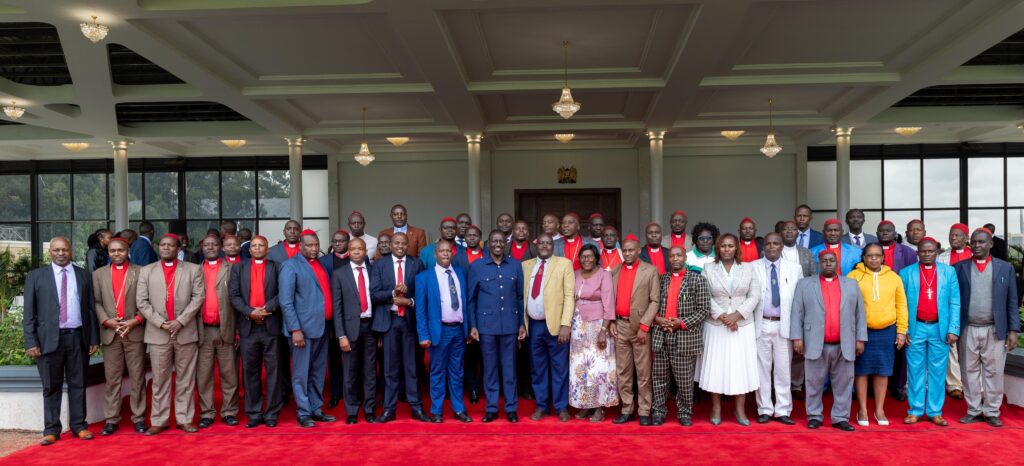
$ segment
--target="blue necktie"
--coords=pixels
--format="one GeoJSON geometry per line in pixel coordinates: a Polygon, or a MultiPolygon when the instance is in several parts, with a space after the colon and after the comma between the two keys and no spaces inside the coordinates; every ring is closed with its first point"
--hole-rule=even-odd
{"type": "Polygon", "coordinates": [[[459,302],[459,297],[458,297],[456,284],[450,268],[446,273],[448,277],[448,285],[450,294],[451,304],[451,310],[458,310],[460,305],[459,302]]]}
{"type": "Polygon", "coordinates": [[[771,283],[772,303],[773,307],[779,307],[781,302],[780,295],[776,265],[773,263],[771,266],[771,272],[770,277],[771,283]]]}
{"type": "Polygon", "coordinates": [[[808,243],[806,242],[807,234],[806,232],[802,232],[804,233],[800,233],[799,240],[799,242],[802,247],[806,248],[808,247],[808,243]]]}

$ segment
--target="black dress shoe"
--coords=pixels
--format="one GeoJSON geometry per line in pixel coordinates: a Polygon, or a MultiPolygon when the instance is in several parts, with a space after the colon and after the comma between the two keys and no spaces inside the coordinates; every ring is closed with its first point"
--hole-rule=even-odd
{"type": "Polygon", "coordinates": [[[770,415],[764,414],[762,414],[758,416],[757,421],[759,424],[764,424],[770,422],[772,418],[770,415]]]}
{"type": "Polygon", "coordinates": [[[364,416],[367,423],[375,423],[377,422],[377,418],[373,410],[370,410],[365,412],[365,416],[364,416]]]}
{"type": "Polygon", "coordinates": [[[518,418],[518,414],[515,412],[508,412],[507,414],[507,418],[510,423],[517,423],[519,419],[518,418]]]}
{"type": "Polygon", "coordinates": [[[118,424],[110,423],[106,423],[100,434],[100,435],[105,436],[111,435],[116,432],[119,428],[118,424]]]}
{"type": "Polygon", "coordinates": [[[464,423],[468,423],[472,422],[472,418],[469,416],[464,412],[459,412],[454,414],[454,418],[464,423]]]}
{"type": "Polygon", "coordinates": [[[278,426],[278,421],[275,419],[268,419],[264,422],[267,428],[274,428],[278,426]]]}
{"type": "Polygon", "coordinates": [[[906,392],[898,391],[892,391],[891,394],[892,398],[898,401],[903,402],[901,401],[906,401],[907,397],[907,396],[906,392]]]}
{"type": "Polygon", "coordinates": [[[823,423],[819,420],[810,420],[808,423],[808,428],[813,429],[817,429],[821,427],[823,423]]]}
{"type": "Polygon", "coordinates": [[[316,425],[314,421],[309,416],[305,416],[297,419],[299,426],[303,428],[312,428],[316,425]]]}
{"type": "Polygon", "coordinates": [[[959,422],[963,424],[970,424],[978,422],[983,421],[982,417],[978,415],[969,415],[969,414],[962,417],[959,422]]]}
{"type": "Polygon", "coordinates": [[[376,420],[377,423],[384,423],[396,420],[396,415],[394,410],[386,409],[383,412],[376,420]]]}
{"type": "Polygon", "coordinates": [[[1003,424],[999,418],[994,416],[989,416],[984,419],[986,423],[993,427],[1001,427],[1004,425],[1003,424]]]}
{"type": "Polygon", "coordinates": [[[234,416],[226,416],[221,420],[228,426],[237,426],[239,423],[238,419],[234,416]]]}
{"type": "Polygon", "coordinates": [[[793,425],[796,423],[788,416],[780,416],[773,419],[783,424],[788,425],[793,425]]]}
{"type": "Polygon", "coordinates": [[[143,434],[145,434],[147,429],[146,425],[144,421],[142,421],[134,423],[134,428],[136,433],[143,434]]]}
{"type": "Polygon", "coordinates": [[[494,421],[498,418],[498,414],[496,413],[485,413],[485,414],[481,420],[481,422],[485,423],[489,423],[494,421]]]}
{"type": "Polygon", "coordinates": [[[354,425],[357,424],[358,416],[356,415],[348,415],[346,419],[346,424],[350,425],[354,425]]]}
{"type": "Polygon", "coordinates": [[[443,416],[440,414],[431,414],[429,418],[429,419],[431,423],[436,423],[438,424],[443,423],[443,416]]]}
{"type": "Polygon", "coordinates": [[[683,426],[687,427],[692,426],[692,420],[689,418],[681,418],[677,420],[681,426],[683,426]]]}
{"type": "Polygon", "coordinates": [[[650,423],[650,425],[655,426],[660,426],[664,424],[664,418],[660,417],[652,417],[650,423]]]}
{"type": "Polygon", "coordinates": [[[521,395],[522,398],[526,400],[535,400],[535,397],[532,391],[527,391],[521,395]]]}
{"type": "Polygon", "coordinates": [[[651,426],[652,422],[650,416],[639,416],[639,422],[641,426],[651,426]]]}
{"type": "Polygon", "coordinates": [[[423,422],[432,422],[431,417],[424,412],[421,408],[413,408],[411,412],[411,418],[423,422]]]}
{"type": "Polygon", "coordinates": [[[633,420],[633,415],[631,414],[621,414],[611,422],[614,424],[624,424],[633,420]]]}
{"type": "Polygon", "coordinates": [[[841,421],[833,424],[832,423],[832,427],[843,431],[850,432],[855,431],[854,427],[850,423],[846,421],[841,421]]]}
{"type": "Polygon", "coordinates": [[[329,408],[333,408],[337,407],[340,401],[337,397],[332,397],[327,404],[329,408]]]}
{"type": "Polygon", "coordinates": [[[247,428],[253,428],[257,427],[262,424],[263,424],[263,420],[260,418],[254,417],[250,417],[245,426],[247,428]]]}
{"type": "Polygon", "coordinates": [[[317,422],[323,422],[327,423],[336,422],[337,418],[334,416],[326,414],[322,412],[312,414],[311,419],[317,422]]]}
{"type": "Polygon", "coordinates": [[[470,390],[469,395],[469,401],[471,404],[475,404],[479,402],[480,398],[479,393],[477,390],[470,390]]]}
{"type": "Polygon", "coordinates": [[[201,418],[199,422],[198,423],[198,427],[201,428],[208,428],[212,426],[214,422],[215,421],[211,418],[201,418]]]}

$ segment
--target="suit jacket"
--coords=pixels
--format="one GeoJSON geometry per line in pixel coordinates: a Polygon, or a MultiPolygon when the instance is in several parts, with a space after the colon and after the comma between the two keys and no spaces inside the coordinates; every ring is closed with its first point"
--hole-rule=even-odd
{"type": "MultiPolygon", "coordinates": [[[[350,260],[347,256],[343,259],[339,258],[333,253],[328,253],[318,259],[322,266],[327,273],[329,278],[332,278],[334,270],[341,267],[349,264],[350,260]]],[[[366,260],[367,269],[363,273],[369,273],[369,260],[366,260]]]]}
{"type": "MultiPolygon", "coordinates": [[[[26,279],[24,290],[23,328],[26,350],[37,346],[43,355],[56,351],[60,336],[59,320],[60,316],[60,304],[57,283],[51,264],[30,271],[26,279]]],[[[83,348],[99,344],[99,335],[94,306],[93,290],[91,280],[87,272],[80,267],[72,265],[75,277],[80,308],[83,348]]]]}
{"type": "MultiPolygon", "coordinates": [[[[865,245],[879,242],[876,236],[865,232],[862,232],[861,236],[863,237],[862,242],[863,243],[859,246],[862,250],[865,245]]],[[[841,243],[848,244],[856,246],[853,242],[852,238],[850,233],[848,232],[841,237],[841,243]]]]}
{"type": "Polygon", "coordinates": [[[991,251],[991,255],[996,258],[1003,260],[1007,260],[1008,252],[1008,246],[1006,240],[1000,237],[993,236],[993,246],[991,251]]]}
{"type": "MultiPolygon", "coordinates": [[[[541,293],[543,297],[545,320],[550,335],[557,336],[562,326],[571,327],[573,315],[575,308],[575,274],[572,261],[563,257],[553,256],[546,261],[541,293]]],[[[529,317],[526,309],[532,289],[532,271],[539,258],[534,258],[522,262],[522,266],[524,281],[524,324],[529,331],[528,321],[529,317]]]]}
{"type": "Polygon", "coordinates": [[[306,339],[322,338],[325,334],[325,300],[330,299],[324,296],[312,267],[304,256],[298,254],[284,263],[281,267],[279,278],[279,292],[278,297],[282,312],[284,325],[283,332],[285,336],[290,336],[293,331],[301,329],[306,339]]]}
{"type": "MultiPolygon", "coordinates": [[[[424,230],[407,224],[407,230],[406,235],[408,239],[407,255],[415,257],[419,257],[421,251],[427,244],[427,236],[424,230]]],[[[389,236],[393,236],[393,226],[380,231],[376,236],[379,238],[383,233],[389,236]]]]}
{"type": "Polygon", "coordinates": [[[759,308],[761,297],[761,282],[755,270],[754,263],[747,263],[737,262],[733,264],[732,269],[733,280],[731,293],[728,286],[724,266],[716,261],[705,266],[703,273],[708,279],[710,287],[711,299],[710,315],[707,322],[713,325],[724,325],[716,319],[723,314],[738,312],[743,316],[738,325],[748,325],[754,323],[754,311],[759,308]]]}
{"type": "MultiPolygon", "coordinates": [[[[528,240],[526,244],[527,244],[527,250],[523,254],[521,261],[525,261],[532,258],[537,257],[537,251],[536,246],[533,241],[528,240]]],[[[505,256],[514,258],[511,253],[512,245],[513,241],[507,241],[505,249],[505,256]]],[[[484,254],[487,254],[486,248],[484,254]]],[[[468,268],[464,268],[463,270],[468,270],[468,268]]]]}
{"type": "MultiPolygon", "coordinates": [[[[436,264],[435,253],[437,242],[433,242],[423,248],[417,256],[423,264],[424,269],[432,269],[436,264]]],[[[453,264],[455,260],[459,255],[465,255],[465,248],[453,243],[454,248],[452,256],[453,264]]]]}
{"type": "Polygon", "coordinates": [[[133,243],[129,249],[130,259],[131,263],[141,266],[145,266],[158,261],[158,258],[154,250],[151,242],[145,237],[139,236],[133,243]]]}
{"type": "MultiPolygon", "coordinates": [[[[415,281],[416,285],[416,291],[415,300],[417,304],[415,311],[418,337],[418,341],[430,340],[432,347],[441,344],[442,323],[441,298],[441,289],[437,281],[435,269],[431,268],[423,271],[416,275],[415,281]]],[[[471,315],[468,311],[467,291],[468,292],[466,276],[462,269],[452,266],[453,271],[460,288],[459,303],[463,318],[462,325],[465,335],[469,335],[470,329],[474,327],[470,319],[471,315]]],[[[444,293],[450,292],[445,288],[444,293]]]]}
{"type": "MultiPolygon", "coordinates": [[[[623,335],[627,338],[632,338],[641,326],[647,327],[651,326],[657,313],[660,302],[660,277],[654,266],[642,261],[636,261],[638,269],[636,273],[630,299],[630,312],[628,329],[617,325],[616,330],[617,334],[623,335]]],[[[624,264],[613,272],[613,280],[617,286],[621,270],[625,266],[624,264]]]]}
{"type": "Polygon", "coordinates": [[[803,277],[807,277],[816,274],[816,263],[810,250],[801,246],[797,245],[797,250],[799,262],[803,277]]]}
{"type": "Polygon", "coordinates": [[[894,242],[893,244],[895,248],[894,255],[894,263],[892,269],[898,273],[905,267],[913,264],[918,261],[917,251],[914,249],[901,243],[894,242]]]}
{"type": "MultiPolygon", "coordinates": [[[[117,318],[117,300],[113,294],[113,288],[111,272],[112,264],[100,268],[92,273],[92,283],[95,305],[95,311],[100,338],[100,342],[104,345],[110,345],[116,335],[116,330],[102,326],[104,321],[117,318]]],[[[139,315],[136,300],[137,288],[141,267],[126,262],[128,268],[126,274],[125,288],[123,299],[125,320],[132,319],[139,315]]],[[[127,333],[126,337],[128,341],[137,342],[143,341],[144,331],[144,325],[139,325],[127,333]]]]}
{"type": "MultiPolygon", "coordinates": [[[[640,249],[639,258],[642,261],[651,264],[651,255],[647,246],[646,245],[640,249]]],[[[660,247],[660,253],[663,258],[663,263],[666,268],[666,272],[670,268],[669,257],[669,252],[670,248],[660,247]]],[[[600,263],[600,254],[597,259],[600,263]]],[[[601,248],[600,244],[598,247],[601,248]]]]}
{"type": "Polygon", "coordinates": [[[703,323],[710,313],[710,288],[706,277],[698,273],[688,271],[685,275],[677,296],[667,296],[671,277],[671,272],[665,274],[660,277],[660,303],[657,315],[665,318],[668,299],[677,299],[677,313],[683,324],[682,330],[679,337],[681,341],[676,348],[665,348],[666,333],[657,327],[651,332],[651,339],[652,351],[658,352],[663,350],[676,351],[685,356],[693,356],[701,354],[703,350],[703,323]]]}
{"type": "MultiPolygon", "coordinates": [[[[236,312],[232,305],[229,290],[229,282],[233,265],[222,260],[218,272],[215,282],[219,311],[219,331],[222,341],[234,343],[236,332],[236,312]]],[[[202,318],[202,307],[199,313],[199,323],[205,328],[202,318]]],[[[203,277],[205,289],[205,273],[203,277]]],[[[203,264],[198,267],[202,268],[203,264]]],[[[200,336],[202,339],[202,332],[200,336]]]]}
{"type": "MultiPolygon", "coordinates": [[[[250,306],[252,261],[242,261],[231,268],[229,284],[229,293],[231,305],[238,314],[236,321],[239,335],[243,337],[250,335],[255,325],[249,316],[255,308],[250,306]]],[[[278,288],[278,281],[280,265],[270,260],[264,260],[264,308],[273,314],[263,319],[265,324],[268,334],[280,334],[282,330],[282,315],[279,303],[278,288]]]]}
{"type": "MultiPolygon", "coordinates": [[[[464,272],[464,273],[469,270],[470,264],[468,258],[468,251],[464,248],[459,248],[458,252],[452,256],[452,266],[458,268],[464,272]]],[[[477,260],[484,259],[489,253],[486,248],[485,248],[481,250],[481,257],[477,260]]],[[[431,267],[427,267],[425,262],[424,264],[424,270],[433,268],[431,267]]],[[[510,257],[506,247],[506,257],[510,257]]],[[[525,251],[527,255],[523,256],[528,258],[529,251],[525,251]]]]}
{"type": "MultiPolygon", "coordinates": [[[[285,250],[285,242],[281,242],[269,248],[267,258],[268,259],[275,262],[280,266],[278,270],[283,270],[284,264],[290,259],[285,250]]],[[[294,256],[291,258],[301,256],[301,250],[294,256]]],[[[301,245],[297,247],[301,248],[301,245]]]]}
{"type": "MultiPolygon", "coordinates": [[[[819,275],[801,279],[795,291],[791,314],[790,339],[804,341],[804,358],[809,359],[817,359],[821,357],[824,344],[825,309],[819,275]]],[[[848,361],[856,361],[856,341],[867,342],[867,334],[866,313],[861,292],[856,281],[838,274],[835,279],[839,280],[841,297],[840,308],[840,344],[843,357],[848,361]]]]}
{"type": "MultiPolygon", "coordinates": [[[[839,243],[841,251],[840,264],[840,269],[839,274],[844,275],[854,270],[856,266],[861,260],[863,250],[855,246],[849,244],[839,243]]],[[[815,264],[818,265],[818,254],[826,248],[826,244],[823,243],[810,249],[810,251],[815,264]]],[[[820,273],[820,269],[817,271],[820,273]]]]}
{"type": "MultiPolygon", "coordinates": [[[[397,314],[392,312],[393,298],[392,294],[396,285],[395,274],[396,270],[393,255],[389,256],[375,262],[372,266],[372,271],[374,278],[371,284],[371,293],[372,303],[374,307],[373,314],[372,330],[381,333],[389,331],[392,325],[392,320],[398,318],[397,314]]],[[[407,288],[406,297],[415,299],[416,286],[415,281],[415,276],[423,270],[423,264],[415,257],[407,254],[403,263],[403,282],[407,288]]],[[[415,329],[415,309],[411,306],[406,308],[405,318],[410,329],[415,329]]]]}
{"type": "MultiPolygon", "coordinates": [[[[1008,331],[1021,332],[1021,324],[1018,312],[1019,306],[1015,274],[1012,265],[1000,259],[993,257],[988,267],[993,267],[992,274],[993,279],[992,290],[993,315],[997,338],[1001,340],[1006,340],[1008,331]]],[[[965,325],[969,320],[969,310],[971,295],[971,268],[975,267],[973,260],[964,260],[954,265],[959,285],[960,299],[960,321],[965,325]]]]}
{"type": "MultiPolygon", "coordinates": [[[[554,240],[554,246],[553,255],[560,257],[565,257],[565,246],[566,242],[564,236],[554,240]]],[[[593,244],[600,249],[601,247],[600,243],[593,240],[593,239],[577,234],[577,240],[582,240],[584,245],[587,244],[593,244]]]]}
{"type": "MultiPolygon", "coordinates": [[[[780,322],[779,331],[781,336],[786,339],[790,338],[790,324],[792,303],[797,283],[803,278],[803,273],[799,266],[791,261],[779,260],[777,271],[780,299],[780,322]]],[[[760,291],[762,296],[771,296],[770,264],[766,258],[762,258],[752,264],[761,285],[760,291]]],[[[760,330],[763,323],[763,316],[764,302],[755,307],[754,317],[756,334],[760,335],[760,330]]]]}
{"type": "MultiPolygon", "coordinates": [[[[174,319],[183,325],[176,339],[179,343],[185,344],[199,341],[198,323],[205,296],[205,284],[203,271],[201,267],[190,262],[178,261],[174,277],[174,319]]],[[[158,261],[143,268],[140,272],[136,300],[139,311],[146,320],[144,342],[152,344],[167,344],[170,340],[170,333],[160,327],[168,318],[166,310],[167,288],[165,281],[162,262],[158,261]]]]}
{"type": "Polygon", "coordinates": [[[251,259],[251,255],[250,251],[251,241],[246,241],[240,245],[240,255],[244,258],[251,259]]]}
{"type": "MultiPolygon", "coordinates": [[[[336,273],[331,277],[331,289],[334,309],[333,322],[336,338],[347,337],[350,342],[354,343],[358,341],[360,332],[360,316],[362,312],[358,285],[352,273],[351,262],[347,260],[343,267],[338,268],[336,273]]],[[[368,260],[363,261],[363,271],[367,291],[373,290],[375,278],[368,260]]],[[[378,311],[373,307],[372,298],[366,303],[372,315],[378,311]]]]}
{"type": "MultiPolygon", "coordinates": [[[[961,324],[961,295],[956,272],[950,265],[936,263],[936,286],[939,324],[942,338],[947,334],[959,335],[961,324]]],[[[899,274],[903,284],[906,295],[908,308],[908,336],[912,335],[917,324],[918,303],[921,286],[919,267],[909,267],[902,270],[899,274]]]]}
{"type": "Polygon", "coordinates": [[[105,265],[109,262],[109,257],[106,251],[98,246],[91,248],[87,251],[85,263],[86,263],[87,270],[90,274],[105,265]]]}
{"type": "MultiPolygon", "coordinates": [[[[825,242],[824,235],[819,231],[809,228],[807,233],[809,234],[809,240],[808,244],[807,249],[811,249],[825,242]]],[[[798,232],[798,237],[797,244],[801,244],[799,237],[800,232],[798,232]]]]}

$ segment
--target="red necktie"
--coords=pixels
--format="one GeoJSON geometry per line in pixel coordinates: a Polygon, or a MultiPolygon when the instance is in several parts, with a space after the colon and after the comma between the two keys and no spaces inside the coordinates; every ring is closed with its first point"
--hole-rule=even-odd
{"type": "Polygon", "coordinates": [[[357,267],[358,271],[358,286],[359,296],[361,311],[365,313],[368,309],[368,304],[366,296],[367,292],[366,284],[364,279],[363,270],[364,267],[361,266],[357,267]]]}
{"type": "Polygon", "coordinates": [[[543,274],[545,265],[545,260],[542,259],[537,273],[534,278],[531,291],[531,295],[532,299],[536,299],[540,295],[541,286],[543,278],[543,274]]]}
{"type": "MultiPolygon", "coordinates": [[[[404,283],[404,274],[402,264],[403,260],[399,258],[398,262],[397,277],[396,281],[399,285],[404,283]]],[[[405,306],[398,306],[398,315],[403,318],[405,314],[405,306]]]]}

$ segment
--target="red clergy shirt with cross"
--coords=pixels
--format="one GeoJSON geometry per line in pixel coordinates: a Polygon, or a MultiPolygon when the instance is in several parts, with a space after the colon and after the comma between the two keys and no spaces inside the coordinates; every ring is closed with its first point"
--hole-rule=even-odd
{"type": "Polygon", "coordinates": [[[841,336],[840,328],[841,316],[840,312],[841,300],[841,290],[839,284],[839,277],[834,277],[830,279],[821,276],[820,283],[824,303],[825,314],[824,343],[839,343],[841,336]]]}
{"type": "MultiPolygon", "coordinates": [[[[678,317],[678,298],[680,289],[686,273],[686,269],[684,267],[679,273],[674,272],[671,274],[669,286],[667,291],[665,319],[666,318],[670,319],[678,317]]],[[[685,331],[685,324],[682,324],[681,328],[685,331]]]]}
{"type": "Polygon", "coordinates": [[[930,266],[919,265],[919,274],[920,287],[918,299],[917,319],[925,321],[938,321],[937,292],[938,286],[936,268],[934,265],[930,266]]]}

